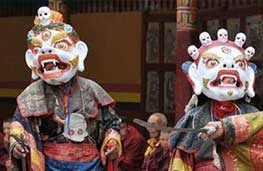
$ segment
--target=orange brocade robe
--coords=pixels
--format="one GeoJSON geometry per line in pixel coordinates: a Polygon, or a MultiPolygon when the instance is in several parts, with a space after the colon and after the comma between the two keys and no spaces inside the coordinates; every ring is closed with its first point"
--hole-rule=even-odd
{"type": "MultiPolygon", "coordinates": [[[[215,140],[207,140],[209,141],[198,140],[196,133],[179,134],[177,133],[171,136],[171,144],[173,148],[173,154],[169,170],[172,171],[186,171],[203,170],[199,168],[206,167],[211,169],[208,170],[243,171],[262,171],[263,169],[263,112],[258,112],[254,107],[244,103],[237,103],[242,113],[244,114],[226,117],[221,119],[223,126],[224,132],[223,136],[215,140]],[[250,112],[251,114],[245,114],[250,112]]],[[[191,124],[197,126],[194,128],[202,128],[211,118],[207,115],[205,111],[210,109],[209,103],[191,111],[187,114],[178,122],[181,127],[186,127],[191,124]],[[198,119],[199,115],[198,112],[201,112],[202,119],[198,119]],[[197,124],[199,120],[200,124],[197,124]]]]}

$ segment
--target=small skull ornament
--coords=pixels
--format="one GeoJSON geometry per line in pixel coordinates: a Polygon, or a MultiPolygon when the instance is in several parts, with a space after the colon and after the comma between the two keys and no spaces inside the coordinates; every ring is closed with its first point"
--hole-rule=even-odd
{"type": "Polygon", "coordinates": [[[195,60],[197,59],[199,55],[199,51],[197,47],[194,45],[192,45],[188,47],[188,51],[187,49],[189,55],[195,60]]]}
{"type": "Polygon", "coordinates": [[[247,61],[248,60],[249,60],[253,57],[255,53],[255,49],[251,46],[250,45],[247,49],[246,47],[245,53],[247,61]]]}
{"type": "Polygon", "coordinates": [[[48,25],[51,21],[51,10],[47,7],[40,7],[38,10],[38,17],[40,20],[40,24],[44,26],[48,25]]]}
{"type": "Polygon", "coordinates": [[[199,37],[199,39],[202,45],[207,46],[209,46],[212,42],[211,36],[210,36],[208,32],[202,32],[199,37]]]}
{"type": "Polygon", "coordinates": [[[235,44],[239,47],[243,47],[243,46],[246,41],[246,35],[243,33],[238,33],[235,38],[235,44]]]}
{"type": "Polygon", "coordinates": [[[70,140],[76,142],[81,142],[85,140],[85,136],[86,138],[88,136],[87,127],[87,123],[85,118],[82,114],[78,113],[72,113],[66,117],[66,121],[64,125],[64,130],[63,135],[70,140]]]}
{"type": "Polygon", "coordinates": [[[218,30],[217,35],[219,41],[224,43],[228,41],[228,33],[226,29],[222,28],[218,30]]]}

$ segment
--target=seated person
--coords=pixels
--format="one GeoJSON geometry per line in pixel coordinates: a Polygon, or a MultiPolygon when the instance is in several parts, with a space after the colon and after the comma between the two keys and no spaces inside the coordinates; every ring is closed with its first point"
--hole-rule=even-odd
{"type": "Polygon", "coordinates": [[[161,132],[159,140],[159,144],[155,151],[150,155],[149,162],[147,163],[146,170],[149,171],[168,171],[170,158],[170,154],[169,147],[168,143],[169,135],[170,132],[166,131],[161,131],[161,132]]]}
{"type": "Polygon", "coordinates": [[[4,145],[7,150],[9,147],[9,142],[10,144],[9,139],[10,131],[10,127],[12,120],[11,118],[4,120],[3,125],[4,140],[4,145]]]}
{"type": "Polygon", "coordinates": [[[0,132],[0,170],[3,171],[5,170],[5,161],[7,157],[8,159],[8,152],[4,146],[4,137],[3,133],[0,132]]]}
{"type": "Polygon", "coordinates": [[[139,131],[128,123],[127,118],[128,117],[123,116],[121,117],[122,121],[120,125],[120,134],[123,146],[123,152],[119,158],[118,171],[140,171],[140,168],[143,161],[145,149],[146,149],[146,142],[144,138],[139,132],[139,131]]]}
{"type": "MultiPolygon", "coordinates": [[[[147,128],[147,130],[149,133],[150,138],[147,140],[148,146],[144,154],[144,161],[141,169],[144,170],[146,170],[146,166],[148,165],[149,159],[151,155],[156,149],[158,147],[159,143],[160,130],[159,130],[152,128],[147,128]]],[[[167,126],[167,119],[165,115],[161,113],[154,113],[149,117],[147,122],[153,124],[164,127],[167,126]]]]}
{"type": "Polygon", "coordinates": [[[1,147],[0,152],[0,170],[7,171],[12,170],[11,164],[11,160],[10,160],[8,155],[9,147],[10,141],[9,143],[10,129],[10,125],[12,121],[10,118],[3,121],[3,133],[0,138],[1,139],[0,144],[1,147]]]}

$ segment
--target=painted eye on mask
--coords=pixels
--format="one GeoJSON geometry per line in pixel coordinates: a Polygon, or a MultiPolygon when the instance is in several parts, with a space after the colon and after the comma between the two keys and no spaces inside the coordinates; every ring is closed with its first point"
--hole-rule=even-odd
{"type": "Polygon", "coordinates": [[[208,59],[206,62],[206,67],[210,69],[216,67],[219,63],[220,62],[216,59],[208,59]]]}
{"type": "Polygon", "coordinates": [[[70,46],[68,42],[64,40],[62,41],[58,41],[60,42],[55,43],[54,47],[61,50],[67,51],[68,50],[70,46]]]}
{"type": "Polygon", "coordinates": [[[33,48],[33,53],[36,54],[40,51],[40,48],[41,47],[37,46],[33,48]]]}
{"type": "Polygon", "coordinates": [[[246,65],[245,61],[241,60],[239,60],[235,63],[243,70],[247,69],[246,68],[246,65]]]}

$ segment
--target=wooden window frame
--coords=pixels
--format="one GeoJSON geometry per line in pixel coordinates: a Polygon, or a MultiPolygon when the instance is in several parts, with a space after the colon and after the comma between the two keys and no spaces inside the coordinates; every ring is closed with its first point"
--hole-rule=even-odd
{"type": "Polygon", "coordinates": [[[158,72],[159,76],[159,108],[159,112],[165,113],[168,119],[169,120],[173,121],[174,120],[175,112],[164,112],[164,80],[165,72],[176,72],[176,63],[165,63],[164,60],[164,30],[165,28],[164,23],[169,22],[176,22],[176,14],[173,13],[169,14],[154,14],[147,13],[143,14],[143,27],[142,32],[143,30],[142,45],[142,58],[141,62],[142,66],[142,78],[141,76],[142,88],[141,94],[142,108],[143,112],[150,116],[151,112],[146,112],[146,108],[147,76],[147,72],[151,71],[155,71],[158,72]],[[148,23],[152,23],[150,22],[155,22],[159,23],[159,62],[161,63],[150,63],[150,64],[146,62],[146,47],[147,29],[148,23]]]}

